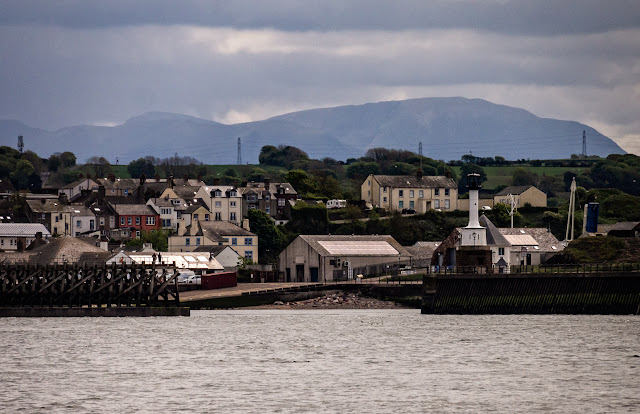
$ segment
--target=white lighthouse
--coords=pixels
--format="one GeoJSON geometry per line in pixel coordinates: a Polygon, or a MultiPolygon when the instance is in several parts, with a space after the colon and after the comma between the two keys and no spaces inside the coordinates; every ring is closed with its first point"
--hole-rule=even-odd
{"type": "Polygon", "coordinates": [[[467,176],[467,185],[469,189],[469,222],[467,226],[461,229],[461,235],[460,246],[486,246],[487,242],[486,235],[486,228],[480,225],[478,215],[478,210],[479,190],[481,186],[481,179],[480,175],[476,173],[472,173],[467,176]]]}

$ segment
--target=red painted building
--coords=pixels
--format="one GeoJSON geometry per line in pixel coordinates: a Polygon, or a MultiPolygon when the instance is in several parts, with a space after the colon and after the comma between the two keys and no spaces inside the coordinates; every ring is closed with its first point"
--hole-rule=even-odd
{"type": "Polygon", "coordinates": [[[117,227],[121,229],[127,229],[131,230],[132,236],[139,237],[140,232],[147,231],[157,230],[161,228],[161,223],[160,216],[149,205],[139,204],[120,204],[115,206],[115,209],[118,216],[117,221],[117,227]]]}

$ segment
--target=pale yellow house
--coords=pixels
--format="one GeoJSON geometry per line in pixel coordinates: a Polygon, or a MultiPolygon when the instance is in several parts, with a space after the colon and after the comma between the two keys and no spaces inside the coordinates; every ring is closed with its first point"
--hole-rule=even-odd
{"type": "Polygon", "coordinates": [[[423,176],[419,175],[413,176],[369,175],[361,187],[361,199],[372,207],[378,207],[390,211],[401,211],[407,209],[413,209],[419,214],[432,209],[447,211],[457,209],[458,193],[457,185],[453,179],[443,176],[423,176]]]}
{"type": "Polygon", "coordinates": [[[242,219],[242,196],[237,188],[230,186],[202,186],[196,194],[196,197],[202,200],[208,207],[212,215],[212,221],[228,221],[238,224],[242,219]]]}
{"type": "Polygon", "coordinates": [[[193,221],[191,225],[183,229],[179,228],[177,234],[169,236],[168,241],[168,250],[171,252],[189,252],[193,251],[200,246],[229,246],[241,256],[252,261],[257,263],[258,259],[258,236],[248,230],[248,221],[244,221],[244,227],[225,221],[193,221]]]}
{"type": "Polygon", "coordinates": [[[547,195],[543,192],[534,186],[528,185],[530,186],[513,186],[507,187],[494,195],[494,204],[499,203],[511,205],[511,196],[513,196],[515,208],[525,207],[523,206],[528,203],[533,207],[547,207],[547,195]]]}

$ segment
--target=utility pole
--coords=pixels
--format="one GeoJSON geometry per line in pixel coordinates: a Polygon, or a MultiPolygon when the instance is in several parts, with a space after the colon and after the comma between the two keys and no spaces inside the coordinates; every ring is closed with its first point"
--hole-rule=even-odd
{"type": "Polygon", "coordinates": [[[237,142],[237,165],[242,165],[241,148],[241,139],[242,138],[238,137],[237,142]]]}
{"type": "Polygon", "coordinates": [[[569,206],[567,226],[566,231],[565,242],[569,243],[568,242],[573,240],[574,231],[575,211],[575,201],[576,183],[574,176],[570,189],[570,201],[569,206]],[[569,232],[571,227],[571,234],[569,232]]]}
{"type": "Polygon", "coordinates": [[[587,131],[583,130],[582,145],[582,157],[586,157],[587,156],[586,141],[586,132],[587,131]]]}
{"type": "Polygon", "coordinates": [[[24,142],[23,137],[24,136],[20,135],[18,137],[18,148],[21,155],[23,154],[24,142]]]}

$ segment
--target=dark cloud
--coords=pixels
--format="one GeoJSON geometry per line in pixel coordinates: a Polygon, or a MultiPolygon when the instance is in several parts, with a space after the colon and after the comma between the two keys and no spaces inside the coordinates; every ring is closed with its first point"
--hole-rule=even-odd
{"type": "Polygon", "coordinates": [[[590,33],[637,27],[640,21],[640,6],[637,0],[542,0],[538,1],[522,0],[513,1],[501,0],[488,1],[466,0],[331,0],[319,1],[273,0],[267,1],[245,0],[222,1],[200,0],[164,0],[144,1],[122,0],[72,0],[62,1],[40,0],[4,0],[0,5],[0,24],[41,24],[80,28],[146,25],[194,25],[216,27],[222,26],[246,29],[259,28],[272,28],[285,31],[388,30],[427,29],[470,29],[502,33],[547,35],[551,34],[590,33]]]}

